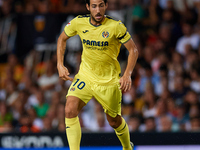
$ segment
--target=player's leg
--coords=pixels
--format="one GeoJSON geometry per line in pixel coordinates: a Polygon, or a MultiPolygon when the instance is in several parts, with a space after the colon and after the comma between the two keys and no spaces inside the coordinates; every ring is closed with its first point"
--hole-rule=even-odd
{"type": "Polygon", "coordinates": [[[91,90],[91,88],[86,79],[86,78],[79,74],[77,74],[74,78],[74,79],[68,91],[66,104],[65,111],[65,120],[67,137],[70,149],[71,150],[78,150],[80,149],[81,131],[80,123],[79,122],[78,115],[83,106],[84,106],[89,102],[92,97],[91,90]]]}
{"type": "Polygon", "coordinates": [[[110,125],[110,126],[114,128],[115,132],[121,143],[123,148],[123,150],[132,150],[132,147],[130,143],[130,136],[128,126],[123,118],[119,115],[118,115],[114,118],[110,116],[110,115],[106,113],[107,119],[110,125]]]}
{"type": "Polygon", "coordinates": [[[105,114],[106,112],[107,119],[111,127],[113,127],[123,147],[123,150],[132,150],[132,148],[130,142],[130,138],[128,126],[125,121],[121,116],[121,107],[122,93],[120,89],[120,85],[121,84],[117,83],[113,85],[108,85],[96,86],[94,96],[99,103],[103,106],[104,110],[105,114]]]}
{"type": "Polygon", "coordinates": [[[69,145],[70,149],[71,150],[78,150],[80,149],[81,133],[81,129],[78,116],[79,113],[85,104],[82,100],[74,96],[68,96],[67,99],[65,107],[65,116],[66,132],[69,145]]]}

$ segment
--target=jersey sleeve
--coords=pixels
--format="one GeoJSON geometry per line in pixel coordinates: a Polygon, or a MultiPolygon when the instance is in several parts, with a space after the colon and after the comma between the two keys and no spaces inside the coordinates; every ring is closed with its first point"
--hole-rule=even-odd
{"type": "Polygon", "coordinates": [[[75,18],[68,23],[65,27],[64,30],[65,34],[69,37],[75,36],[77,33],[77,17],[75,18]]]}
{"type": "Polygon", "coordinates": [[[120,21],[118,21],[116,27],[115,31],[116,33],[116,38],[120,40],[118,41],[123,44],[127,42],[128,41],[130,41],[128,40],[132,37],[131,36],[127,30],[127,29],[124,24],[120,21]]]}

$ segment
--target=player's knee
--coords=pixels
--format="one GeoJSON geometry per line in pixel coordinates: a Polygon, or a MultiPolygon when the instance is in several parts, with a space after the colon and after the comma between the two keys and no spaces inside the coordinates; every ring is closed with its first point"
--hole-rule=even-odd
{"type": "Polygon", "coordinates": [[[112,128],[117,128],[118,126],[117,120],[111,120],[110,119],[109,124],[112,128]]]}
{"type": "Polygon", "coordinates": [[[77,109],[69,107],[65,107],[65,117],[68,118],[73,118],[77,116],[78,116],[78,112],[77,109]]]}
{"type": "Polygon", "coordinates": [[[110,116],[107,114],[107,119],[109,123],[110,126],[115,129],[119,127],[121,123],[121,116],[118,115],[114,118],[110,116]]]}

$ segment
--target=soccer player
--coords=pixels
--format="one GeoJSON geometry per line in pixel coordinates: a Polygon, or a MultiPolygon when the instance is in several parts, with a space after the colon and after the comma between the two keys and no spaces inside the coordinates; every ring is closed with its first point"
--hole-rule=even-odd
{"type": "Polygon", "coordinates": [[[70,150],[80,150],[81,129],[78,117],[79,112],[93,96],[101,104],[107,117],[107,119],[111,127],[113,127],[121,143],[124,150],[132,150],[133,148],[130,138],[128,126],[125,121],[121,116],[121,105],[122,91],[130,90],[132,84],[131,77],[138,55],[138,51],[131,37],[123,23],[115,20],[110,17],[105,15],[105,11],[108,6],[107,0],[86,0],[86,8],[90,11],[90,15],[79,15],[68,23],[59,37],[57,43],[57,60],[58,58],[57,66],[60,78],[64,80],[71,80],[72,82],[67,95],[65,110],[65,116],[66,132],[70,150]],[[79,35],[83,46],[82,59],[79,71],[74,78],[70,78],[68,70],[63,64],[66,42],[68,39],[77,34],[79,35]],[[121,71],[119,63],[117,59],[122,42],[129,52],[126,69],[122,77],[120,77],[121,71]]]}

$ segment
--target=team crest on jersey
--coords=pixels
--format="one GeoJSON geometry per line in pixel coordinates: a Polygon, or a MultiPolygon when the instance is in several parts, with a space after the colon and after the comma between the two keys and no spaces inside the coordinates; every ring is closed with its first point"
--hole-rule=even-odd
{"type": "Polygon", "coordinates": [[[75,88],[73,87],[69,90],[71,91],[75,91],[75,88]]]}
{"type": "Polygon", "coordinates": [[[108,38],[109,36],[109,32],[107,31],[103,31],[102,34],[103,38],[108,38]]]}

